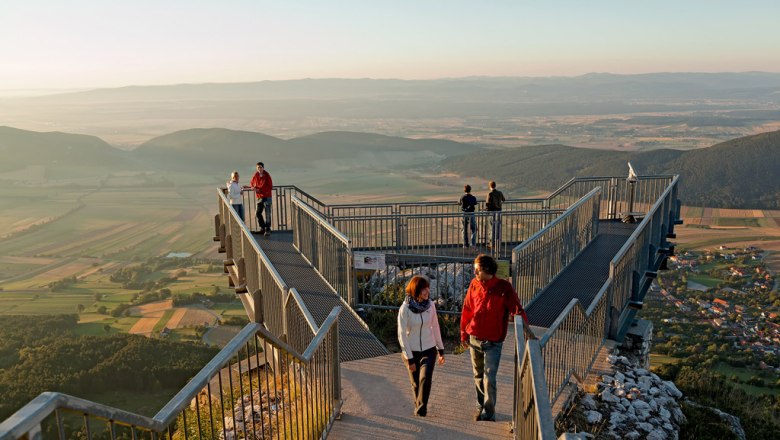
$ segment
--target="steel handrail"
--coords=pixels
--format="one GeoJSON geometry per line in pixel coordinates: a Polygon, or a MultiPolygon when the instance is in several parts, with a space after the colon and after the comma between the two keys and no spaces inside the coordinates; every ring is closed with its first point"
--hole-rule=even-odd
{"type": "Polygon", "coordinates": [[[292,300],[296,302],[299,306],[299,308],[302,312],[307,323],[312,331],[315,335],[319,329],[317,325],[315,320],[306,306],[299,293],[296,288],[290,288],[288,292],[286,303],[292,300]]]}
{"type": "Polygon", "coordinates": [[[230,215],[235,219],[243,234],[253,239],[248,241],[252,247],[268,269],[272,276],[272,277],[282,291],[287,291],[288,287],[261,247],[259,247],[252,233],[247,227],[244,221],[240,219],[222,191],[218,190],[218,196],[229,209],[230,215]]]}
{"type": "Polygon", "coordinates": [[[369,219],[374,220],[393,219],[401,217],[404,218],[460,218],[465,214],[473,214],[479,217],[489,216],[499,211],[502,215],[515,214],[538,214],[561,213],[565,212],[565,209],[559,208],[553,209],[525,210],[482,211],[476,211],[472,213],[465,213],[461,212],[449,213],[413,214],[398,213],[384,214],[378,214],[356,215],[334,217],[334,220],[340,221],[360,220],[369,219]]]}
{"type": "Polygon", "coordinates": [[[0,440],[7,440],[19,438],[38,426],[43,420],[58,409],[63,409],[91,415],[122,425],[158,432],[165,430],[236,353],[245,344],[258,333],[273,346],[291,355],[294,361],[304,364],[310,363],[316,350],[320,346],[331,327],[336,323],[342,307],[336,305],[321,326],[303,354],[299,354],[296,350],[278,338],[258,323],[249,323],[205,366],[152,418],[65,394],[54,392],[43,392],[0,424],[0,440]]]}
{"type": "MultiPolygon", "coordinates": [[[[571,186],[576,182],[582,182],[595,181],[607,179],[614,179],[616,176],[594,176],[590,177],[576,177],[572,178],[560,187],[545,198],[547,200],[549,200],[556,196],[560,194],[571,186]]],[[[676,175],[668,174],[661,174],[663,175],[641,176],[637,176],[637,180],[647,180],[667,178],[671,178],[676,177],[676,175]]]]}
{"type": "Polygon", "coordinates": [[[290,200],[297,206],[302,209],[315,219],[338,239],[348,246],[350,245],[350,239],[335,227],[325,218],[321,214],[293,195],[290,200]]]}
{"type": "Polygon", "coordinates": [[[624,244],[610,262],[610,265],[616,266],[632,246],[647,225],[652,219],[653,214],[660,208],[662,202],[674,188],[680,176],[675,175],[665,191],[664,191],[644,217],[640,223],[624,244]]]}
{"type": "MultiPolygon", "coordinates": [[[[563,213],[543,228],[538,231],[522,243],[515,247],[512,252],[519,252],[532,244],[534,240],[545,234],[550,229],[551,229],[558,224],[564,221],[575,212],[577,208],[585,203],[602,191],[601,187],[596,187],[576,202],[563,211],[563,213]]],[[[552,212],[556,211],[555,209],[542,211],[543,212],[552,212]]]]}

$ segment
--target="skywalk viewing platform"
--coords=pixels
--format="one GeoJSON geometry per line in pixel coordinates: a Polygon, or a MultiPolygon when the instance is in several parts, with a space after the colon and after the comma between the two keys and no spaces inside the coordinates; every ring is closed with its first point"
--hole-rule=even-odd
{"type": "Polygon", "coordinates": [[[656,274],[675,249],[670,242],[680,215],[677,175],[575,178],[545,198],[508,200],[500,213],[477,209],[473,247],[463,232],[464,215],[454,202],[423,202],[328,206],[295,186],[273,187],[273,231],[270,237],[258,234],[254,193],[245,194],[245,220],[230,206],[223,189],[217,190],[218,212],[214,219],[214,240],[219,242],[228,283],[240,299],[251,322],[154,417],[146,417],[58,393],[43,393],[0,425],[0,440],[45,436],[63,439],[80,430],[89,439],[101,423],[111,436],[226,439],[253,438],[367,438],[384,439],[443,438],[556,439],[555,423],[572,393],[594,373],[600,373],[611,340],[622,339],[656,274]],[[436,368],[428,418],[412,417],[410,383],[399,354],[390,354],[357,313],[395,312],[405,298],[404,286],[414,274],[430,278],[431,296],[441,314],[458,315],[473,272],[473,258],[483,251],[499,261],[503,277],[510,278],[530,318],[530,329],[517,319],[504,343],[498,382],[497,423],[473,421],[474,388],[469,354],[446,354],[447,363],[436,368]]]}

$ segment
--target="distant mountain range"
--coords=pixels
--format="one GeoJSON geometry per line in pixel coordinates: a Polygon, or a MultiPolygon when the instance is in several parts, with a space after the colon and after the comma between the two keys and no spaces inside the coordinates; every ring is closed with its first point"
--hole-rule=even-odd
{"type": "Polygon", "coordinates": [[[607,176],[628,174],[627,162],[631,162],[639,174],[679,174],[681,178],[681,199],[687,204],[716,207],[780,209],[780,130],[735,139],[698,150],[682,151],[665,149],[645,152],[623,152],[577,148],[560,145],[543,145],[476,153],[449,158],[441,164],[444,169],[467,175],[474,175],[500,182],[502,186],[528,190],[554,190],[573,176],[607,176]]]}
{"type": "Polygon", "coordinates": [[[117,149],[96,137],[55,132],[43,133],[0,127],[0,177],[34,166],[44,167],[46,179],[99,176],[122,170],[147,170],[207,173],[221,176],[231,169],[245,169],[256,161],[263,161],[277,169],[329,167],[339,170],[354,168],[377,169],[428,169],[435,167],[465,175],[497,180],[501,186],[519,190],[553,190],[573,176],[627,175],[627,162],[631,162],[640,174],[681,174],[682,182],[680,198],[688,204],[722,207],[779,209],[780,202],[780,131],[739,138],[698,150],[682,151],[665,149],[643,152],[624,152],[578,148],[561,145],[544,145],[503,149],[490,149],[483,146],[435,139],[411,139],[355,132],[327,132],[286,140],[258,133],[217,128],[185,130],[154,138],[130,152],[117,149]]]}
{"type": "Polygon", "coordinates": [[[41,100],[51,99],[85,101],[113,101],[177,100],[184,101],[231,100],[236,101],[259,100],[281,100],[362,99],[404,100],[417,99],[430,102],[449,101],[502,103],[509,102],[532,102],[538,100],[571,102],[579,100],[598,101],[633,99],[725,99],[766,98],[780,91],[780,74],[760,72],[741,72],[737,73],[655,73],[626,75],[605,73],[594,73],[571,77],[473,77],[421,80],[375,79],[309,79],[239,83],[223,83],[135,86],[70,93],[37,98],[41,100]]]}

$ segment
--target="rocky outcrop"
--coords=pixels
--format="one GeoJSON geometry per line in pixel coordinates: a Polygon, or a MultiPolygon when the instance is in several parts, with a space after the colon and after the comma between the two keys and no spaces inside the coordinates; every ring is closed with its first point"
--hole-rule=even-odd
{"type": "Polygon", "coordinates": [[[579,403],[588,424],[601,426],[598,438],[625,439],[675,440],[679,438],[679,428],[686,420],[679,403],[683,395],[672,382],[663,380],[646,369],[637,367],[626,356],[609,355],[608,361],[613,367],[613,374],[602,376],[597,392],[584,394],[579,403]]]}
{"type": "MultiPolygon", "coordinates": [[[[430,298],[437,303],[437,307],[441,310],[461,310],[463,298],[473,277],[470,264],[461,264],[443,263],[437,265],[416,267],[408,269],[401,269],[397,266],[388,265],[386,269],[377,271],[370,277],[364,288],[376,304],[388,302],[383,298],[389,290],[394,291],[403,291],[403,288],[413,276],[420,275],[427,277],[430,283],[430,298]]],[[[399,295],[398,301],[403,299],[403,295],[399,295]]]]}
{"type": "Polygon", "coordinates": [[[686,399],[684,404],[704,409],[710,411],[719,417],[724,422],[729,425],[731,431],[741,440],[746,440],[746,435],[739,418],[730,414],[724,412],[716,408],[701,405],[690,400],[686,399]]]}

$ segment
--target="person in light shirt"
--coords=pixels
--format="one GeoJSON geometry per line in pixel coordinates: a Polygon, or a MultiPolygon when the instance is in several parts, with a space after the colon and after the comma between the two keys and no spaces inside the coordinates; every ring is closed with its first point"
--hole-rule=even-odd
{"type": "Polygon", "coordinates": [[[444,346],[442,341],[436,308],[434,302],[430,300],[430,283],[424,276],[414,276],[409,282],[406,287],[407,296],[399,310],[398,319],[398,337],[402,352],[402,356],[406,363],[412,388],[415,406],[414,415],[424,418],[427,414],[427,406],[432,384],[432,377],[437,358],[439,364],[444,364],[444,346]]]}
{"type": "Polygon", "coordinates": [[[244,208],[243,203],[242,188],[239,184],[239,173],[236,171],[232,171],[230,179],[227,183],[228,193],[228,197],[233,208],[237,213],[242,221],[244,220],[244,208]]]}

